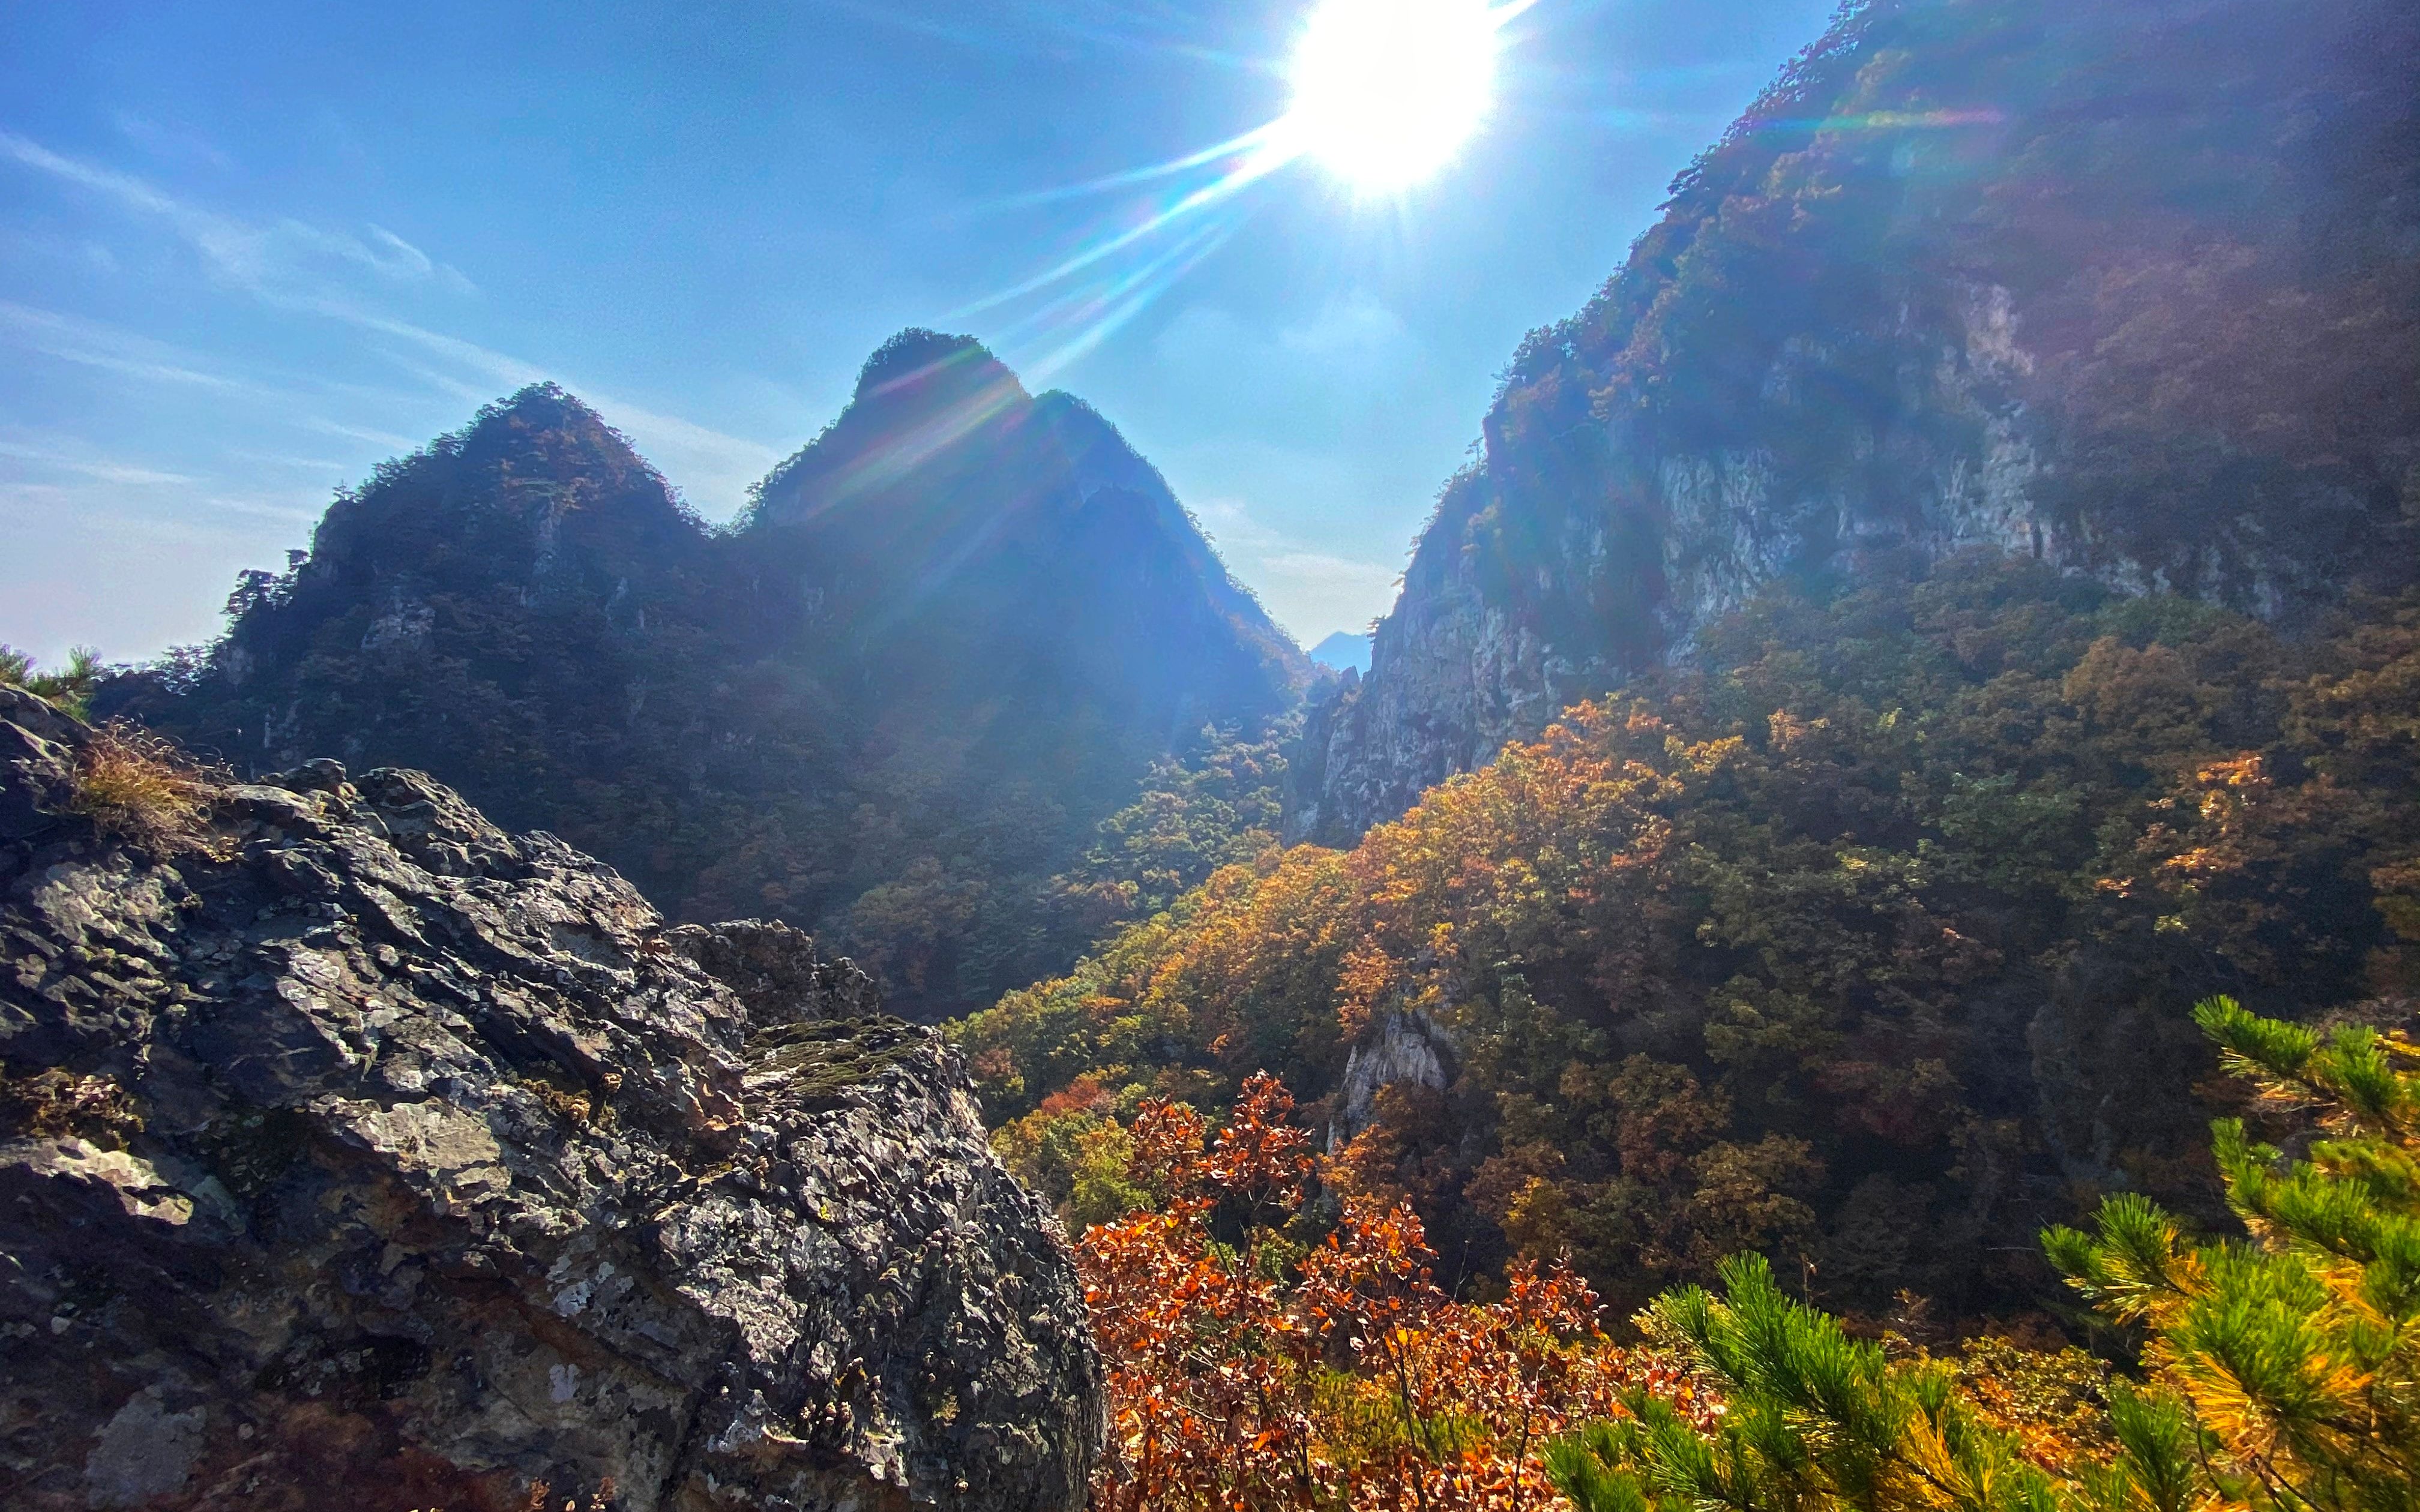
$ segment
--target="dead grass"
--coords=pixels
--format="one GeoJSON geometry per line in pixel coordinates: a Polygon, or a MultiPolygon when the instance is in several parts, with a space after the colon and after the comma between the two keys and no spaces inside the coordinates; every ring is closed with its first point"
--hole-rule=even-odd
{"type": "Polygon", "coordinates": [[[132,1098],[115,1082],[101,1076],[82,1076],[54,1067],[20,1080],[0,1071],[0,1133],[42,1138],[81,1137],[103,1149],[122,1149],[145,1126],[132,1098]]]}
{"type": "Polygon", "coordinates": [[[90,818],[101,832],[156,851],[170,853],[201,848],[209,807],[226,774],[198,763],[164,738],[120,721],[99,727],[77,758],[71,810],[90,818]]]}

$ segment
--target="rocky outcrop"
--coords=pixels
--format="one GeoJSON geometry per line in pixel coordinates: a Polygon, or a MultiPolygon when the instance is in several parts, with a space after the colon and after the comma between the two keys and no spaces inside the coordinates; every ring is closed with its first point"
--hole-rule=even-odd
{"type": "Polygon", "coordinates": [[[957,1057],[932,1033],[879,1015],[868,982],[794,931],[752,923],[673,931],[616,872],[544,834],[507,835],[424,775],[318,764],[262,784],[213,783],[203,814],[133,845],[112,836],[145,797],[139,748],[112,788],[96,780],[111,742],[25,695],[0,688],[0,1502],[11,1507],[521,1507],[534,1482],[625,1508],[1077,1508],[1101,1433],[1100,1382],[1075,1271],[1043,1208],[994,1162],[957,1057]]]}
{"type": "Polygon", "coordinates": [[[1409,1086],[1442,1091],[1452,1081],[1448,1070],[1452,1054],[1452,1040],[1427,1013],[1399,1011],[1387,1012],[1351,1049],[1337,1097],[1338,1112],[1327,1132],[1327,1146],[1331,1154],[1374,1121],[1378,1093],[1389,1086],[1409,1086]]]}
{"type": "Polygon", "coordinates": [[[1982,548],[2041,558],[2118,588],[2190,594],[2294,625],[2363,589],[2399,590],[2420,565],[2420,116],[2409,81],[2420,61],[2420,23],[2407,5],[2361,0],[2290,16],[2249,0],[1878,0],[1854,6],[1676,183],[1665,214],[1588,308],[1524,342],[1483,424],[1483,458],[1449,486],[1375,640],[1372,671],[1312,709],[1292,765],[1289,835],[1340,844],[1403,811],[1422,791],[1648,668],[1695,655],[1717,619],[1776,581],[1827,594],[1866,573],[1982,548]]]}

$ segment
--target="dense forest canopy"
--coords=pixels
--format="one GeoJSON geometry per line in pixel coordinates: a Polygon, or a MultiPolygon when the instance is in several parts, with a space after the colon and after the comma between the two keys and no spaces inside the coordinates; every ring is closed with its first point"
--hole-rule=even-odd
{"type": "MultiPolygon", "coordinates": [[[[675,1266],[662,1289],[727,1288],[756,1308],[663,1370],[723,1451],[896,1469],[897,1424],[933,1426],[979,1474],[982,1443],[935,1363],[1009,1318],[1053,1264],[1068,1380],[1043,1382],[1013,1343],[964,1376],[1049,1396],[1070,1497],[1098,1450],[1101,1511],[2420,1512],[2420,15],[2406,0],[1855,0],[1675,182],[1658,221],[1583,310],[1531,333],[1511,357],[1470,465],[1445,484],[1393,612],[1312,665],[1232,576],[1158,471],[1098,412],[961,336],[910,330],[861,370],[851,403],[725,529],[701,518],[582,402],[551,383],[482,409],[342,492],[283,570],[247,572],[224,633],[139,669],[0,650],[0,900],[24,968],[9,973],[0,1111],[9,1187],[66,1259],[14,1288],[2,1336],[88,1349],[71,1331],[141,1311],[77,1269],[87,1223],[257,1247],[346,1164],[426,1177],[468,1248],[405,1269],[410,1232],[312,1261],[401,1333],[290,1349],[437,1370],[409,1315],[425,1276],[536,1338],[645,1335],[592,1277],[556,1288],[609,1246],[687,1243],[663,1216],[711,1197],[719,1279],[675,1266]],[[263,1080],[261,1097],[343,1106],[385,1134],[259,1154],[295,1107],[231,1103],[196,1122],[162,1088],[202,1043],[357,1081],[263,1080]],[[697,1157],[667,1205],[499,1219],[478,1193],[552,1191],[647,1117],[697,1157]],[[957,1173],[1013,1209],[1032,1250],[983,1250],[971,1204],[903,1203],[883,1184],[915,1166],[887,1132],[902,1106],[954,1120],[957,1173]],[[896,1352],[878,1400],[852,1344],[767,1345],[778,1411],[727,1387],[755,1319],[867,1307],[896,1352]],[[474,989],[448,940],[536,870],[566,898],[611,895],[608,933],[544,914],[497,916],[518,985],[474,989]],[[595,1056],[636,982],[715,1020],[643,1078],[595,1056]],[[818,1185],[916,1219],[914,1267],[887,1251],[795,1244],[818,1185]],[[533,1026],[497,1039],[485,1107],[430,1049],[492,1008],[533,1026]],[[915,1331],[920,1289],[978,1278],[982,1312],[915,1331]],[[417,904],[358,878],[409,850],[417,904]],[[220,908],[225,943],[174,940],[179,911],[220,908]],[[594,1228],[543,1282],[528,1257],[594,1228]]],[[[390,1172],[316,1203],[314,1222],[374,1207],[390,1172]]]]}
{"type": "Polygon", "coordinates": [[[2039,1304],[2044,1279],[2028,1237],[2106,1190],[2147,1191],[2205,1218],[2220,1213],[2200,1135],[2208,1059],[2185,1010],[2214,992],[2291,1017],[2412,992],[2420,953],[2420,600],[2368,600],[2300,640],[2226,609],[2169,596],[2127,597],[2035,563],[1983,554],[1931,566],[1901,560],[1828,602],[1777,593],[1711,626],[1696,661],[1652,676],[1438,789],[1350,851],[1272,847],[1130,928],[1068,976],[1010,995],[960,1029],[1012,1156],[1081,1221],[1116,1215],[1114,1123],[1146,1095],[1222,1106],[1250,1072],[1282,1073],[1362,1185],[1409,1196],[1465,1276],[1571,1254],[1603,1293],[1635,1303],[1743,1249],[1768,1253],[1820,1299],[1871,1310],[1910,1288],[1958,1312],[2039,1304]]]}

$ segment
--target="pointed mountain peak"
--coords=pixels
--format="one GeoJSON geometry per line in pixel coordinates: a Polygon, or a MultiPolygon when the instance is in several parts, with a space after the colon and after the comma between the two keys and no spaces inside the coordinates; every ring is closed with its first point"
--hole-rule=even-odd
{"type": "Polygon", "coordinates": [[[634,560],[678,555],[704,539],[698,525],[659,473],[594,409],[557,384],[540,381],[481,408],[464,427],[440,436],[420,450],[380,464],[359,488],[339,495],[315,532],[311,558],[316,566],[388,577],[438,578],[474,558],[482,563],[471,576],[516,580],[574,554],[634,560]]]}
{"type": "Polygon", "coordinates": [[[626,435],[611,426],[594,409],[551,380],[529,384],[508,396],[482,407],[466,428],[434,443],[436,451],[453,450],[473,458],[510,455],[537,446],[554,462],[582,458],[617,470],[636,467],[652,471],[626,435]]]}
{"type": "Polygon", "coordinates": [[[863,363],[853,397],[838,418],[801,451],[783,462],[757,486],[757,519],[777,523],[802,523],[841,514],[895,509],[909,498],[968,493],[967,470],[994,471],[1016,448],[1015,434],[1032,409],[1032,401],[1015,374],[976,339],[911,327],[888,340],[863,363]]]}
{"type": "Polygon", "coordinates": [[[885,341],[861,366],[852,403],[861,404],[892,393],[927,390],[954,390],[967,385],[981,386],[1004,380],[1016,385],[1016,376],[973,336],[909,327],[885,341]]]}
{"type": "Polygon", "coordinates": [[[832,429],[837,434],[863,425],[891,433],[913,425],[953,439],[985,427],[1001,417],[1025,413],[1032,401],[1015,373],[974,338],[911,327],[886,341],[862,365],[851,403],[832,429]]]}
{"type": "Polygon", "coordinates": [[[551,424],[603,423],[595,410],[553,380],[542,380],[526,385],[506,397],[484,406],[473,421],[474,425],[494,419],[510,418],[551,424]]]}

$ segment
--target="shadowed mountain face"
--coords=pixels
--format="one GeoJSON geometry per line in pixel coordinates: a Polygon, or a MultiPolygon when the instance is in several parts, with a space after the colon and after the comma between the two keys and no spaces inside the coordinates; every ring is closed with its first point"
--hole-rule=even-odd
{"type": "Polygon", "coordinates": [[[1157,474],[1094,410],[1063,393],[1030,397],[1013,374],[973,340],[916,332],[890,342],[865,365],[854,402],[834,424],[763,483],[742,539],[800,575],[818,624],[848,625],[869,675],[916,678],[985,706],[1008,699],[1064,717],[1095,717],[1170,744],[1204,724],[1268,714],[1308,673],[1299,653],[1233,580],[1157,474]]]}
{"type": "Polygon", "coordinates": [[[1931,559],[1978,546],[2040,558],[2130,593],[2154,588],[2213,600],[2295,628],[2351,589],[2399,587],[2420,555],[2420,18],[2394,0],[2281,8],[2237,0],[1876,0],[1852,8],[1675,186],[1665,215],[1584,311],[1525,340],[1483,424],[1484,459],[1450,482],[1376,640],[1372,675],[1311,711],[1292,773],[1291,833],[1339,842],[1402,812],[1425,788],[1539,730],[1568,703],[1692,650],[1703,625],[1777,579],[1825,591],[1888,552],[1931,559]]]}
{"type": "Polygon", "coordinates": [[[137,716],[251,772],[318,756],[428,769],[514,825],[550,829],[610,860],[677,917],[769,916],[817,928],[889,980],[897,1002],[923,1012],[966,1006],[1062,964],[1085,943],[1058,914],[1047,885],[1151,767],[1207,724],[1255,727],[1292,705],[1310,672],[1299,653],[1234,583],[1158,477],[1096,413],[1066,395],[1033,396],[971,340],[908,332],[876,353],[844,415],[762,484],[757,505],[729,532],[703,528],[619,435],[560,389],[530,388],[339,498],[285,575],[247,574],[231,601],[228,634],[209,651],[112,685],[101,707],[137,716]]]}

